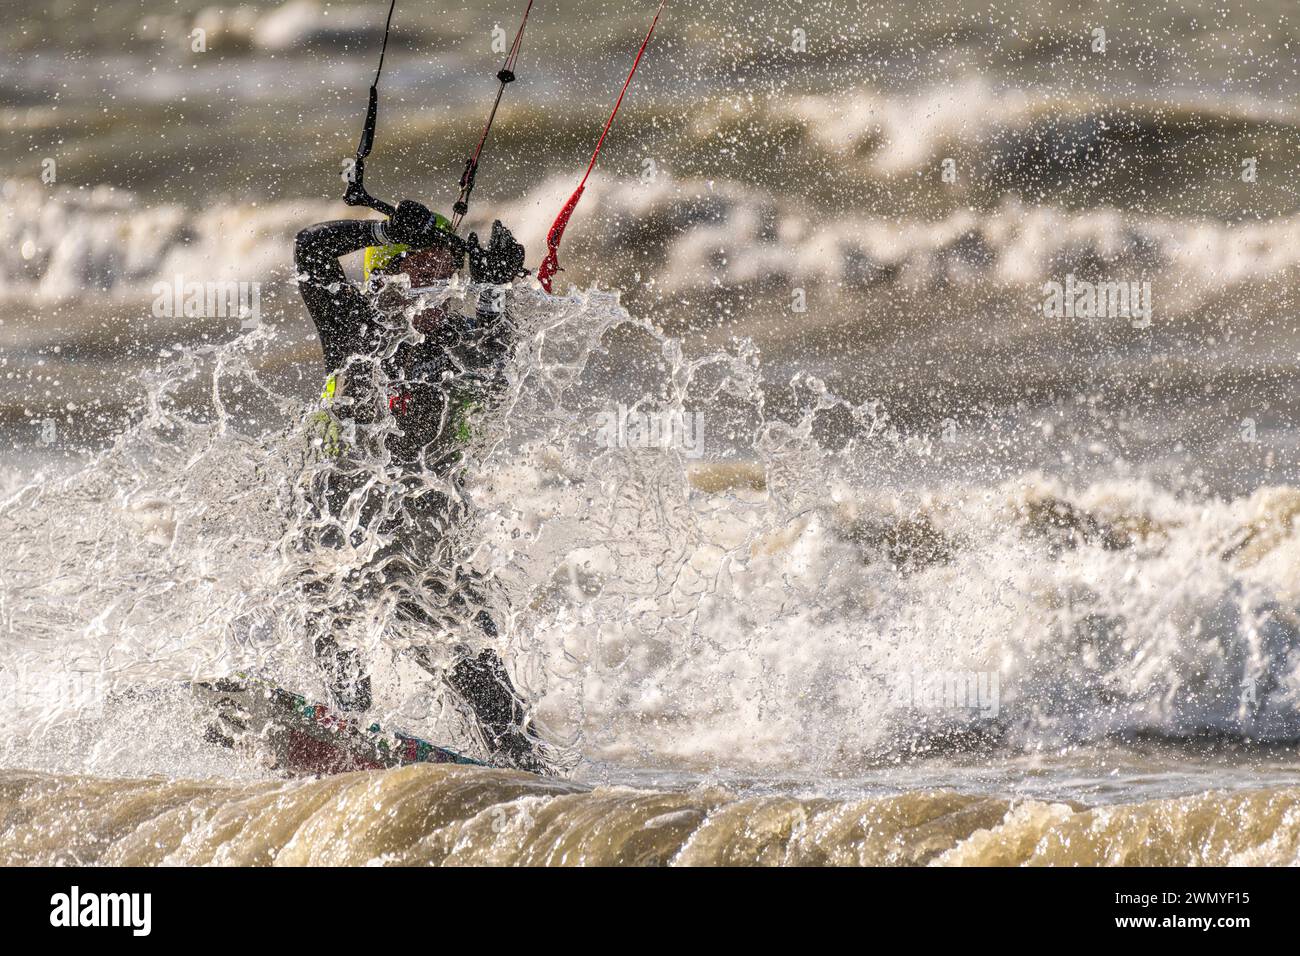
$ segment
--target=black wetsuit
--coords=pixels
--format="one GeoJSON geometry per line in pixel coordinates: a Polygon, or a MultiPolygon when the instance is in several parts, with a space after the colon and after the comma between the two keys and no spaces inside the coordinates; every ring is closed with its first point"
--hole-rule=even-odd
{"type": "MultiPolygon", "coordinates": [[[[326,366],[339,384],[334,397],[335,417],[348,417],[358,425],[353,438],[388,415],[381,432],[393,480],[405,484],[394,512],[391,488],[376,488],[368,473],[350,468],[345,450],[329,473],[319,507],[335,516],[360,508],[360,526],[390,539],[372,560],[349,577],[351,597],[315,617],[316,649],[341,708],[364,711],[370,707],[370,684],[353,652],[341,650],[333,635],[378,592],[398,595],[398,615],[434,630],[472,623],[491,639],[498,634],[475,577],[460,570],[448,541],[469,514],[456,469],[467,433],[469,413],[494,393],[511,346],[512,322],[507,314],[492,307],[502,299],[498,290],[484,290],[473,319],[448,310],[427,334],[414,336],[405,321],[396,322],[379,308],[374,297],[347,279],[338,258],[376,244],[374,221],[346,220],[316,224],[298,234],[295,251],[300,290],[323,345],[326,366]]],[[[471,708],[491,749],[517,766],[539,770],[532,740],[523,728],[524,710],[497,655],[490,648],[475,656],[464,655],[444,676],[471,708]]],[[[324,543],[341,546],[342,538],[325,536],[324,543]]]]}

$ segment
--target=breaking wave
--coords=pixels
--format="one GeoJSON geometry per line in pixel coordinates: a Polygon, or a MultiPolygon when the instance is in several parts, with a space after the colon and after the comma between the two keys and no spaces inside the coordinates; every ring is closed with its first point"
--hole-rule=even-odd
{"type": "Polygon", "coordinates": [[[845,798],[773,793],[748,795],[712,785],[682,792],[580,786],[478,768],[415,766],[386,772],[344,775],[319,780],[231,785],[145,780],[110,781],[4,772],[0,777],[0,863],[7,865],[99,864],[120,866],[177,865],[794,865],[1066,865],[1182,866],[1293,865],[1300,861],[1300,792],[1290,789],[1210,793],[1123,805],[1096,806],[932,792],[845,798]]]}
{"type": "MultiPolygon", "coordinates": [[[[600,263],[635,261],[658,278],[649,287],[663,296],[703,295],[723,284],[728,290],[805,288],[843,297],[888,287],[952,295],[961,288],[1019,290],[1021,299],[1038,299],[1040,285],[1072,273],[1133,278],[1159,276],[1162,316],[1183,315],[1223,294],[1250,284],[1282,287],[1300,263],[1300,217],[1236,223],[1128,213],[1104,207],[1082,211],[1005,199],[992,211],[959,209],[929,218],[847,215],[809,217],[798,204],[764,189],[726,180],[678,180],[666,175],[633,189],[615,179],[592,182],[590,211],[580,211],[573,261],[614,287],[634,276],[602,272],[600,263]]],[[[257,282],[277,288],[291,286],[293,234],[300,223],[355,215],[342,204],[305,200],[187,210],[179,205],[143,205],[132,194],[109,188],[48,193],[31,183],[11,179],[3,186],[4,216],[0,217],[0,295],[14,301],[57,302],[92,295],[130,301],[153,298],[153,286],[176,280],[257,282]]],[[[555,207],[573,186],[568,178],[555,177],[500,211],[530,249],[540,248],[555,207]]]]}

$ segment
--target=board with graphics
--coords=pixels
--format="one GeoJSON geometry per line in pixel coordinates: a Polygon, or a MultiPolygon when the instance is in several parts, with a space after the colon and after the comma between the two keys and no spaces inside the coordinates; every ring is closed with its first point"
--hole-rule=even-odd
{"type": "Polygon", "coordinates": [[[402,731],[385,728],[336,711],[269,682],[242,674],[237,677],[191,683],[189,687],[202,706],[211,710],[214,718],[205,731],[204,740],[221,746],[254,752],[275,770],[292,776],[319,776],[362,770],[384,769],[415,763],[485,764],[449,748],[439,746],[402,731]]]}

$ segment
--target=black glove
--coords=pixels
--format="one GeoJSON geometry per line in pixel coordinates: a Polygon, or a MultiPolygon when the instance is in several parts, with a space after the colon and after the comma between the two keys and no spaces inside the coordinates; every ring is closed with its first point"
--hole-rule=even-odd
{"type": "Polygon", "coordinates": [[[422,204],[412,200],[402,200],[385,225],[384,231],[390,242],[408,245],[414,248],[423,248],[430,245],[428,234],[436,228],[436,221],[429,209],[422,204]]]}
{"type": "Polygon", "coordinates": [[[528,273],[524,269],[525,251],[505,226],[498,220],[494,222],[489,245],[485,248],[481,247],[476,233],[470,233],[466,246],[469,257],[471,278],[474,283],[496,285],[504,284],[528,273]]]}

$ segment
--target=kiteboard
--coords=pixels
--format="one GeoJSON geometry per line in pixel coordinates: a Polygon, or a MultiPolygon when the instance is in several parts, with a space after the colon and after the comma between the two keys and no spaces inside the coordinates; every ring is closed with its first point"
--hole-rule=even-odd
{"type": "Polygon", "coordinates": [[[384,769],[417,763],[488,765],[450,748],[437,745],[408,733],[345,714],[264,680],[246,675],[192,683],[188,685],[200,704],[214,713],[203,738],[211,744],[256,753],[271,769],[292,776],[322,776],[362,770],[384,769]]]}

